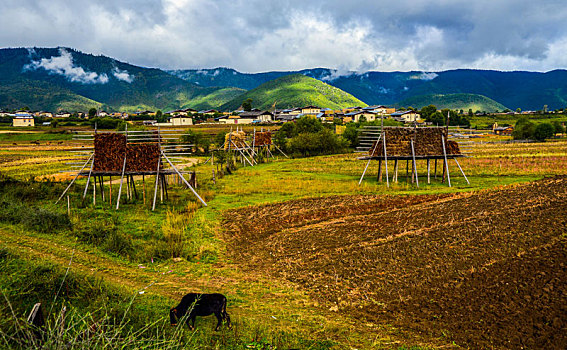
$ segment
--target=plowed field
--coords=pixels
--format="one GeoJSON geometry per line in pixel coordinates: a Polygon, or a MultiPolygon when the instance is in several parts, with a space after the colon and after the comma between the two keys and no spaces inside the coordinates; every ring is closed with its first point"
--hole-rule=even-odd
{"type": "Polygon", "coordinates": [[[502,189],[464,194],[428,196],[354,196],[301,200],[258,207],[250,207],[227,213],[224,225],[233,258],[249,270],[284,278],[296,283],[329,308],[376,324],[392,324],[407,330],[412,330],[424,338],[444,338],[462,346],[474,348],[538,348],[567,349],[567,177],[557,177],[502,189]]]}

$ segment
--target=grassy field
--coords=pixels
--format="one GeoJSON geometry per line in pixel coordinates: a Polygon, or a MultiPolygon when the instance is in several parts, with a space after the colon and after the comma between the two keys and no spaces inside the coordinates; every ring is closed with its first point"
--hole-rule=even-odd
{"type": "Polygon", "coordinates": [[[471,117],[471,127],[474,128],[490,129],[494,123],[498,123],[500,126],[509,125],[514,125],[520,117],[527,117],[531,121],[535,123],[549,122],[558,121],[562,123],[567,122],[567,115],[563,114],[548,114],[544,115],[498,115],[476,116],[471,117]]]}
{"type": "MultiPolygon", "coordinates": [[[[75,317],[88,312],[87,322],[68,322],[68,336],[78,342],[86,327],[101,321],[125,341],[144,340],[149,348],[200,348],[307,349],[350,348],[425,349],[443,346],[454,347],[452,340],[429,337],[391,323],[365,322],[351,315],[340,313],[312,296],[312,291],[284,278],[251,271],[234,258],[227,245],[226,223],[243,218],[231,214],[236,210],[247,209],[253,214],[255,206],[279,203],[290,200],[350,195],[443,195],[461,192],[473,192],[533,181],[550,175],[567,174],[567,141],[528,144],[480,143],[471,145],[471,157],[459,160],[471,183],[467,184],[454,163],[450,164],[452,188],[436,179],[426,185],[425,163],[418,165],[420,187],[405,181],[405,175],[400,164],[400,182],[387,185],[376,180],[376,164],[372,163],[362,185],[357,184],[365,164],[352,154],[296,159],[279,158],[257,166],[237,169],[232,175],[216,176],[216,184],[212,183],[212,171],[218,169],[200,157],[201,163],[194,168],[199,178],[198,191],[208,203],[207,207],[200,206],[192,194],[175,184],[170,188],[168,200],[158,204],[156,211],[151,212],[152,179],[146,179],[145,198],[125,200],[117,211],[99,197],[94,206],[90,190],[85,202],[81,198],[85,180],[80,179],[70,193],[70,215],[67,216],[65,203],[54,204],[66,183],[35,181],[67,169],[68,147],[77,145],[72,140],[44,137],[38,146],[28,142],[38,140],[29,135],[17,140],[2,139],[0,143],[1,200],[0,225],[0,289],[10,303],[1,306],[3,344],[18,348],[18,340],[11,338],[14,331],[26,333],[14,324],[14,314],[21,324],[34,302],[40,301],[52,311],[49,315],[52,325],[62,305],[68,305],[75,317]],[[168,309],[189,291],[222,292],[229,298],[228,310],[235,324],[233,329],[213,332],[213,318],[197,318],[197,331],[179,330],[168,326],[168,309]],[[62,284],[68,266],[70,273],[62,284]]],[[[92,336],[110,348],[122,346],[120,342],[104,343],[101,330],[92,336]]],[[[113,200],[119,190],[116,180],[113,185],[113,200]]],[[[136,187],[140,193],[145,186],[139,180],[136,187]]],[[[55,343],[62,340],[55,334],[50,339],[55,343]]]]}

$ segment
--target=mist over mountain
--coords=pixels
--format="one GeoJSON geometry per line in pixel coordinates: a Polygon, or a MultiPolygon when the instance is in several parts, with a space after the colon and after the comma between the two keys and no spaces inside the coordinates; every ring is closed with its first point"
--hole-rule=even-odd
{"type": "MultiPolygon", "coordinates": [[[[263,84],[288,75],[298,74],[313,78],[342,90],[366,104],[399,105],[410,103],[424,104],[437,103],[464,109],[468,106],[497,109],[501,107],[526,110],[540,110],[546,104],[550,110],[567,107],[567,70],[556,70],[544,73],[534,72],[508,72],[464,69],[436,72],[356,72],[322,68],[307,69],[298,71],[278,71],[258,73],[242,73],[230,68],[199,69],[167,71],[155,68],[145,68],[118,61],[110,57],[87,54],[73,49],[59,48],[12,48],[0,49],[0,108],[11,109],[27,106],[33,109],[55,110],[59,109],[84,110],[93,107],[111,110],[132,111],[146,109],[160,109],[164,111],[189,107],[197,109],[228,108],[242,100],[246,91],[255,89],[263,84]]],[[[322,97],[311,93],[309,98],[293,97],[286,93],[290,101],[304,101],[308,104],[316,104],[322,97]]],[[[259,102],[273,104],[264,96],[256,95],[259,102]]],[[[295,89],[295,94],[302,94],[301,90],[295,89]]],[[[289,102],[277,101],[283,105],[289,102]]]]}
{"type": "Polygon", "coordinates": [[[72,106],[74,110],[100,106],[105,109],[130,111],[140,109],[160,109],[164,110],[189,107],[196,108],[211,108],[223,103],[244,92],[240,89],[232,88],[200,87],[159,69],[138,67],[106,57],[87,54],[68,48],[16,48],[14,49],[0,49],[0,108],[19,108],[27,106],[33,109],[43,109],[52,110],[68,108],[72,106]],[[206,100],[208,95],[214,95],[214,106],[206,100]],[[37,91],[41,91],[41,99],[37,95],[37,91]]]}
{"type": "Polygon", "coordinates": [[[556,70],[544,73],[534,72],[509,72],[463,69],[438,72],[369,72],[361,73],[322,68],[285,72],[243,73],[227,68],[215,68],[213,69],[185,70],[170,71],[170,73],[201,86],[230,86],[251,89],[273,79],[290,74],[302,74],[317,79],[341,89],[368,104],[376,104],[393,105],[416,96],[462,94],[471,94],[484,96],[510,109],[535,110],[542,109],[545,104],[551,109],[563,108],[567,106],[567,70],[556,70]]]}

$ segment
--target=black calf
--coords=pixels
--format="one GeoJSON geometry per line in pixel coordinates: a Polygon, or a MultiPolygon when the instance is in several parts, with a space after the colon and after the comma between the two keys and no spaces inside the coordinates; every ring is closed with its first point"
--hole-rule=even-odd
{"type": "Polygon", "coordinates": [[[170,317],[171,325],[176,325],[178,320],[179,320],[188,314],[186,321],[188,326],[193,329],[196,316],[207,316],[212,314],[216,315],[218,322],[214,330],[218,330],[223,320],[226,320],[229,327],[231,327],[230,318],[226,311],[227,301],[226,297],[218,293],[209,294],[189,293],[182,298],[178,306],[175,307],[170,310],[170,317]],[[192,324],[189,324],[190,319],[192,324]]]}

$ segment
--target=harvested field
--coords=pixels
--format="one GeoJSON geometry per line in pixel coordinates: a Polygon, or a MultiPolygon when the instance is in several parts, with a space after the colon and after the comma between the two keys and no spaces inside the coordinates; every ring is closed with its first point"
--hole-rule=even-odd
{"type": "Polygon", "coordinates": [[[465,347],[478,348],[567,348],[567,177],[556,177],[502,189],[465,194],[408,196],[353,196],[303,200],[265,206],[244,208],[226,215],[225,224],[227,241],[233,258],[247,268],[296,282],[331,310],[345,312],[361,319],[379,324],[391,324],[420,334],[426,338],[444,338],[465,347]]]}

